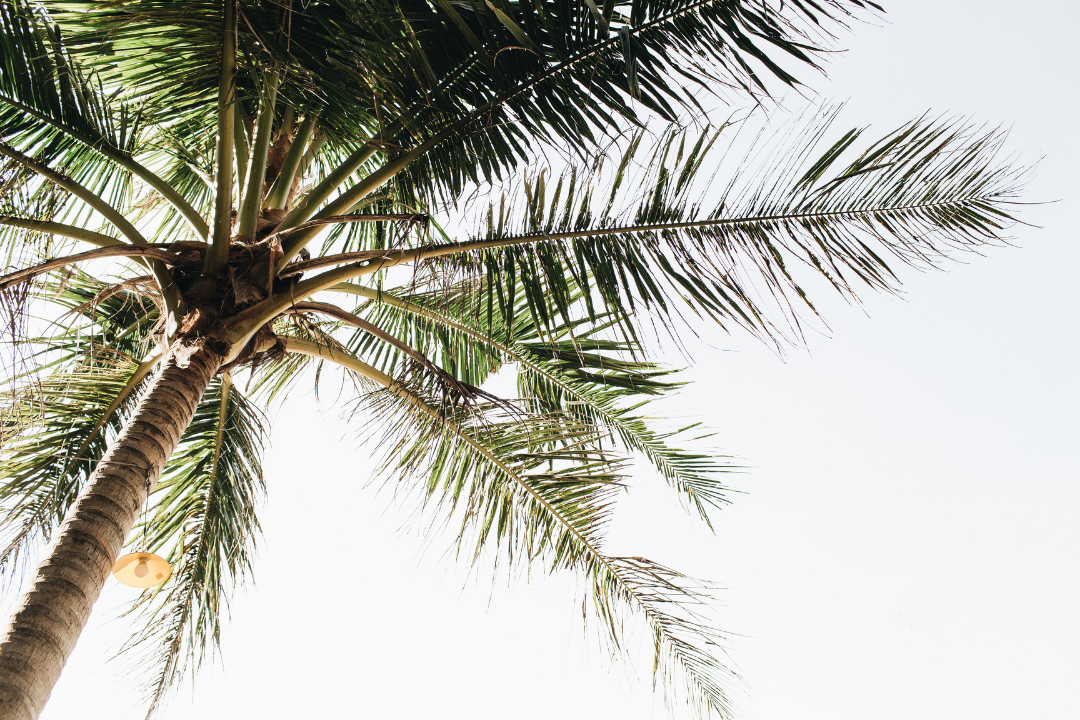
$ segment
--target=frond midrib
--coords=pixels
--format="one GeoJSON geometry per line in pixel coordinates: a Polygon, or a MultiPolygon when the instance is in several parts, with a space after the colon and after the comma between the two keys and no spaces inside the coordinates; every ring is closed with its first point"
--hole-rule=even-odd
{"type": "MultiPolygon", "coordinates": [[[[438,257],[453,253],[546,241],[554,241],[598,236],[737,225],[750,225],[759,223],[806,220],[822,218],[861,217],[867,215],[935,209],[950,206],[963,206],[979,201],[974,197],[934,202],[884,206],[872,208],[762,215],[737,218],[720,218],[681,222],[611,227],[592,230],[555,232],[514,236],[498,239],[469,241],[449,246],[431,246],[410,251],[397,251],[404,255],[416,253],[416,257],[394,260],[392,264],[401,264],[438,257]]],[[[384,269],[388,265],[381,265],[378,269],[384,269]]]]}

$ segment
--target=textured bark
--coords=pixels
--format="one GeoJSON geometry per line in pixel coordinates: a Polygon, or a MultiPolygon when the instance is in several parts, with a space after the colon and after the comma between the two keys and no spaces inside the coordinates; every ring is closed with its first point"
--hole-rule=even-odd
{"type": "Polygon", "coordinates": [[[155,482],[193,417],[196,408],[222,360],[222,356],[206,348],[189,355],[192,348],[176,347],[169,355],[162,370],[115,442],[110,446],[54,537],[45,560],[38,567],[33,583],[14,612],[9,625],[0,642],[0,720],[23,720],[36,718],[44,706],[80,634],[145,501],[148,475],[151,483],[155,482]]]}

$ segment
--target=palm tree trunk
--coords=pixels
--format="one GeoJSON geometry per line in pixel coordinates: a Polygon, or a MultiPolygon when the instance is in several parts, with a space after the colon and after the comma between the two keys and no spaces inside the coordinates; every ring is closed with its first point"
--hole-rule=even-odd
{"type": "Polygon", "coordinates": [[[223,358],[206,347],[190,355],[175,345],[160,373],[115,442],[109,447],[58,531],[43,562],[39,565],[30,590],[24,595],[0,641],[0,720],[35,719],[46,703],[66,661],[90,615],[93,606],[146,499],[148,482],[153,485],[176,447],[223,358]]]}

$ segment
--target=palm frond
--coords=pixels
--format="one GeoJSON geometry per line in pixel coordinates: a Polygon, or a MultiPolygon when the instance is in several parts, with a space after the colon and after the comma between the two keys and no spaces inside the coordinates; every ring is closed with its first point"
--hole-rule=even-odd
{"type": "Polygon", "coordinates": [[[624,619],[633,616],[644,620],[654,641],[654,675],[663,682],[672,702],[687,701],[704,716],[711,710],[727,714],[725,687],[731,676],[715,655],[723,640],[693,612],[703,598],[684,576],[642,558],[613,558],[602,553],[602,536],[621,478],[622,458],[600,448],[601,431],[563,414],[535,415],[507,411],[506,406],[472,406],[437,410],[424,388],[401,383],[341,351],[323,352],[309,343],[302,351],[335,360],[378,380],[386,389],[358,399],[356,409],[368,428],[379,434],[386,457],[385,470],[399,486],[412,479],[424,505],[457,528],[457,547],[473,563],[490,547],[510,564],[542,564],[552,571],[572,569],[584,573],[590,584],[589,596],[610,647],[617,650],[626,642],[624,619]]]}
{"type": "MultiPolygon", "coordinates": [[[[853,13],[880,8],[872,3],[816,2],[812,12],[803,3],[737,2],[706,0],[685,0],[674,2],[605,3],[602,22],[586,5],[539,4],[506,3],[500,7],[441,2],[438,8],[455,22],[479,54],[505,55],[501,64],[474,62],[454,85],[455,97],[466,97],[479,122],[455,131],[456,143],[439,145],[405,170],[395,181],[420,197],[440,193],[448,199],[458,197],[468,183],[491,183],[528,160],[529,147],[535,141],[586,153],[620,123],[642,124],[642,108],[670,122],[685,114],[700,115],[699,92],[758,100],[769,95],[768,79],[789,87],[798,83],[777,61],[785,58],[817,68],[816,57],[832,37],[828,27],[838,30],[853,13]],[[527,34],[535,50],[524,49],[519,35],[533,21],[527,34]]],[[[400,134],[414,139],[408,143],[382,136],[400,148],[416,144],[415,138],[429,138],[464,118],[440,108],[436,115],[422,114],[404,123],[400,134]]]]}
{"type": "Polygon", "coordinates": [[[551,303],[546,293],[565,296],[571,283],[581,288],[587,311],[595,318],[599,306],[628,325],[635,314],[667,322],[687,308],[724,326],[740,326],[774,339],[798,327],[799,309],[814,309],[798,278],[822,277],[837,290],[854,299],[861,286],[894,292],[900,284],[893,265],[931,266],[956,251],[971,251],[1000,241],[1014,220],[1007,210],[1023,171],[996,162],[1003,135],[958,122],[920,118],[857,152],[852,149],[863,131],[852,130],[822,152],[820,145],[834,113],[806,124],[793,139],[754,149],[765,154],[759,175],[742,177],[737,166],[724,186],[711,195],[708,188],[727,156],[717,144],[722,128],[695,135],[680,131],[663,133],[656,143],[647,143],[645,134],[635,135],[612,169],[602,159],[586,169],[571,169],[553,185],[540,174],[527,178],[517,194],[505,194],[489,206],[472,241],[386,253],[386,260],[354,274],[359,275],[404,262],[430,260],[441,273],[456,269],[459,277],[502,279],[482,287],[506,319],[513,315],[515,294],[523,293],[536,313],[551,303]]]}
{"type": "Polygon", "coordinates": [[[726,715],[728,708],[724,687],[730,676],[716,656],[723,639],[692,614],[702,599],[681,575],[642,558],[627,560],[608,557],[602,550],[603,530],[621,480],[620,458],[599,449],[599,429],[563,415],[501,415],[496,411],[437,422],[429,413],[417,412],[417,404],[388,391],[362,405],[364,414],[374,411],[378,426],[394,429],[384,435],[386,456],[400,459],[392,469],[394,479],[415,476],[427,501],[439,504],[444,512],[459,510],[458,542],[474,563],[486,546],[495,546],[508,563],[541,563],[552,571],[574,569],[589,578],[591,606],[612,650],[621,648],[627,641],[624,618],[643,618],[655,642],[654,665],[673,703],[689,700],[704,717],[711,709],[726,715]],[[411,416],[412,427],[406,428],[403,418],[411,416]]]}
{"type": "Polygon", "coordinates": [[[159,497],[143,531],[134,533],[131,542],[137,546],[145,540],[149,550],[162,553],[177,570],[160,592],[144,595],[139,604],[147,626],[124,649],[146,648],[155,671],[148,688],[151,699],[148,716],[159,707],[167,692],[188,667],[194,673],[208,655],[212,655],[220,642],[220,625],[228,606],[228,595],[234,585],[251,575],[256,539],[260,531],[256,510],[265,493],[261,460],[266,435],[264,416],[223,376],[210,387],[154,491],[159,497]]]}
{"type": "MultiPolygon", "coordinates": [[[[319,129],[329,132],[328,148],[367,145],[363,158],[377,151],[392,157],[465,120],[473,123],[393,180],[397,199],[457,195],[467,182],[501,177],[527,159],[529,146],[538,140],[583,150],[622,120],[639,123],[640,107],[669,120],[684,112],[700,113],[696,91],[727,92],[739,97],[768,95],[766,76],[785,87],[797,82],[782,66],[785,58],[816,69],[821,50],[854,14],[862,15],[878,6],[859,0],[828,0],[815,4],[719,0],[671,0],[605,4],[603,11],[557,2],[534,3],[403,5],[395,0],[335,0],[285,7],[272,3],[239,2],[237,102],[250,104],[257,96],[261,68],[281,67],[280,104],[299,113],[319,112],[319,129]]],[[[156,128],[200,122],[195,134],[214,134],[213,119],[202,112],[216,97],[220,53],[221,3],[139,0],[121,5],[47,0],[41,4],[64,34],[68,54],[107,87],[121,89],[117,101],[137,106],[143,123],[156,128]]]]}
{"type": "MultiPolygon", "coordinates": [[[[646,400],[682,386],[662,379],[671,373],[648,362],[625,357],[641,351],[635,344],[593,338],[598,329],[580,321],[569,326],[537,330],[528,308],[522,300],[509,332],[498,314],[489,316],[475,302],[483,294],[461,287],[401,295],[356,288],[372,301],[366,308],[365,316],[410,343],[459,379],[478,386],[507,362],[517,368],[519,390],[527,408],[535,414],[564,413],[609,430],[628,452],[640,452],[708,524],[707,508],[725,504],[724,487],[716,475],[733,469],[714,455],[690,452],[671,446],[676,437],[686,439],[694,426],[666,432],[656,431],[645,418],[637,414],[646,400]]],[[[341,341],[349,351],[393,377],[401,372],[402,355],[362,332],[341,341]]]]}
{"type": "Polygon", "coordinates": [[[60,31],[38,3],[12,0],[0,8],[0,48],[3,58],[0,68],[0,130],[5,140],[29,147],[36,145],[47,148],[42,160],[61,164],[85,185],[91,177],[102,183],[119,174],[133,173],[170,201],[191,225],[197,235],[205,236],[205,222],[173,187],[134,159],[144,144],[145,130],[142,113],[107,93],[99,80],[84,71],[66,50],[60,31]]]}
{"type": "Polygon", "coordinates": [[[41,297],[58,309],[64,309],[57,322],[50,324],[42,335],[32,340],[31,344],[39,348],[43,358],[54,354],[60,362],[91,354],[97,346],[138,359],[152,352],[154,336],[160,317],[158,300],[149,276],[118,278],[111,281],[95,277],[80,271],[73,271],[41,283],[41,297]]]}
{"type": "Polygon", "coordinates": [[[0,394],[3,416],[0,422],[0,448],[4,454],[0,464],[0,527],[4,528],[0,549],[0,574],[16,574],[23,554],[34,545],[47,543],[70,507],[112,438],[116,436],[138,399],[138,392],[154,362],[142,363],[100,345],[47,376],[0,394]]]}
{"type": "Polygon", "coordinates": [[[639,414],[647,400],[627,405],[626,400],[640,393],[616,387],[607,387],[602,383],[583,382],[578,378],[549,363],[534,360],[518,363],[518,388],[531,412],[563,412],[584,422],[607,429],[628,452],[640,453],[677,492],[682,502],[692,508],[707,525],[712,526],[708,511],[728,503],[726,496],[729,489],[719,478],[721,474],[733,471],[735,467],[718,454],[685,450],[674,444],[699,443],[704,438],[691,436],[691,431],[700,430],[698,423],[662,432],[654,427],[655,419],[639,414]]]}
{"type": "MultiPolygon", "coordinates": [[[[103,157],[101,150],[128,159],[141,134],[141,123],[125,109],[114,114],[100,86],[84,75],[64,52],[57,28],[37,5],[24,2],[4,3],[0,15],[3,61],[0,65],[0,137],[13,147],[42,161],[64,169],[64,174],[102,196],[108,204],[115,206],[130,189],[130,175],[103,157]]],[[[79,209],[69,207],[66,212],[78,225],[79,209]]],[[[39,200],[46,191],[43,187],[35,191],[39,200]]]]}
{"type": "MultiPolygon", "coordinates": [[[[206,217],[209,213],[212,192],[207,182],[214,172],[214,132],[205,130],[198,121],[186,120],[171,125],[155,126],[152,138],[145,144],[148,158],[155,161],[154,168],[163,181],[184,198],[199,216],[206,217]]],[[[191,225],[179,211],[153,188],[145,188],[142,194],[134,198],[132,208],[136,219],[152,222],[156,229],[155,236],[164,241],[187,240],[204,240],[205,236],[191,232],[191,225]]]]}

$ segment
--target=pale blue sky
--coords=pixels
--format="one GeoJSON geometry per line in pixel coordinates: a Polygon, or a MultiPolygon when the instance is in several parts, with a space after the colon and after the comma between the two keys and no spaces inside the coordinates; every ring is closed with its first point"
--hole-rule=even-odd
{"type": "MultiPolygon", "coordinates": [[[[843,37],[827,78],[809,79],[822,98],[851,99],[840,120],[885,131],[925,111],[951,111],[1012,128],[1008,147],[1029,163],[1041,159],[1026,197],[1060,202],[1025,209],[1021,217],[1042,228],[1018,227],[1014,248],[993,249],[940,273],[905,273],[905,298],[868,296],[862,309],[819,295],[832,336],[811,335],[809,351],[792,350],[785,361],[753,341],[711,333],[691,349],[695,385],[674,401],[673,410],[714,427],[718,445],[753,468],[731,481],[743,494],[718,516],[715,536],[687,521],[660,484],[639,488],[622,503],[611,533],[611,550],[647,556],[720,583],[719,623],[732,633],[732,657],[746,684],[735,696],[746,720],[1074,719],[1080,715],[1078,517],[1076,271],[1077,166],[1077,5],[1066,1],[913,0],[888,2],[886,21],[843,37]]],[[[641,663],[640,677],[618,665],[608,669],[593,644],[583,639],[574,578],[538,576],[510,586],[473,579],[400,527],[404,519],[364,485],[371,464],[365,451],[342,451],[351,434],[332,411],[317,419],[312,398],[297,399],[279,421],[267,464],[270,496],[255,588],[240,592],[224,637],[225,664],[206,671],[172,701],[160,718],[313,717],[641,719],[666,716],[641,663]]],[[[137,692],[105,658],[129,631],[125,620],[108,620],[132,593],[110,583],[42,718],[140,718],[137,692]]]]}

